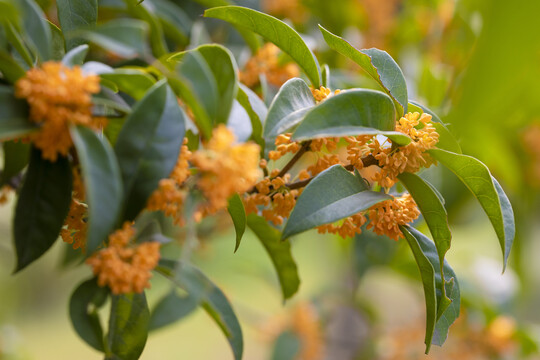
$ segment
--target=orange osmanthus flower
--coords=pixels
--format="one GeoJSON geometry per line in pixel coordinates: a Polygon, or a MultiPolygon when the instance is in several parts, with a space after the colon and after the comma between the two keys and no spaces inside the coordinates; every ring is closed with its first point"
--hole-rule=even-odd
{"type": "Polygon", "coordinates": [[[58,156],[66,156],[73,144],[69,130],[70,125],[81,125],[96,129],[104,126],[106,119],[92,117],[91,95],[100,92],[99,77],[95,75],[85,75],[79,66],[71,68],[65,66],[59,62],[45,62],[42,67],[29,69],[25,76],[17,81],[15,85],[15,97],[27,99],[30,110],[30,120],[39,125],[39,131],[29,135],[30,141],[41,150],[43,158],[55,162],[58,156]]]}

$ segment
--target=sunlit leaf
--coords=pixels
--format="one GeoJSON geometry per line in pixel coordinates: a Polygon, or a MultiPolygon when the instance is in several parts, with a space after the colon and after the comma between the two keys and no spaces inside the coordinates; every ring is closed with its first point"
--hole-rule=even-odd
{"type": "Polygon", "coordinates": [[[138,69],[121,68],[119,69],[114,69],[113,72],[101,74],[101,78],[111,81],[117,86],[120,91],[124,92],[132,97],[136,100],[140,100],[146,94],[147,90],[155,84],[154,78],[148,74],[138,69]]]}

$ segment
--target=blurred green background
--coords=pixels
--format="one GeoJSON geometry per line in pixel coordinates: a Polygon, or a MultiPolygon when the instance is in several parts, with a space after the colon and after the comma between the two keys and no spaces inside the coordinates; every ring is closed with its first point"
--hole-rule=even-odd
{"type": "MultiPolygon", "coordinates": [[[[355,65],[326,48],[316,27],[318,23],[360,48],[375,46],[389,52],[403,69],[408,82],[410,99],[418,100],[439,114],[459,139],[464,151],[486,163],[507,191],[515,210],[517,235],[508,270],[501,276],[502,263],[496,237],[480,207],[451,175],[435,167],[424,173],[445,196],[454,240],[448,256],[462,287],[462,316],[451,330],[449,339],[443,348],[433,348],[430,356],[423,356],[424,297],[412,257],[402,243],[363,235],[353,239],[343,240],[310,232],[291,240],[302,283],[298,295],[283,305],[276,277],[266,253],[250,232],[234,255],[234,234],[226,215],[203,226],[194,262],[226,292],[244,328],[247,360],[281,359],[537,359],[540,336],[540,261],[539,191],[540,176],[540,0],[505,1],[499,0],[333,0],[267,0],[236,2],[272,13],[295,26],[313,47],[321,62],[330,64],[333,88],[373,86],[355,65]]],[[[59,242],[41,259],[18,275],[10,276],[14,266],[11,223],[14,203],[12,198],[0,210],[0,359],[97,359],[100,355],[78,339],[69,322],[67,306],[71,292],[80,281],[90,276],[89,268],[61,265],[67,245],[59,242]]],[[[152,332],[141,359],[233,359],[225,339],[210,318],[199,309],[177,324],[152,332]]],[[[174,0],[190,20],[203,25],[208,40],[219,41],[234,49],[244,48],[241,38],[225,24],[199,17],[211,1],[174,0]]],[[[155,275],[148,295],[151,306],[168,291],[164,280],[155,275]]],[[[41,4],[54,22],[54,1],[42,0],[41,4]]],[[[104,15],[115,0],[103,0],[104,15]]],[[[240,65],[246,54],[237,50],[240,65]]]]}

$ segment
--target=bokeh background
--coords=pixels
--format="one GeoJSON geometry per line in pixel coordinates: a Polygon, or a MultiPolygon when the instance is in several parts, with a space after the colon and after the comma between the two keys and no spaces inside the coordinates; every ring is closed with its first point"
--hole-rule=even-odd
{"type": "MultiPolygon", "coordinates": [[[[444,195],[454,236],[448,259],[458,276],[462,290],[462,313],[443,348],[434,347],[429,356],[423,356],[424,316],[423,290],[413,260],[405,244],[366,234],[345,240],[309,232],[292,240],[292,247],[302,281],[299,294],[283,305],[271,262],[254,236],[248,232],[238,252],[233,255],[234,233],[226,213],[202,224],[194,261],[227,294],[244,328],[247,360],[328,359],[539,359],[540,327],[540,224],[537,220],[540,214],[540,0],[465,0],[266,0],[235,3],[272,13],[295,27],[312,47],[321,62],[330,64],[332,88],[376,87],[355,65],[326,47],[317,28],[318,23],[360,48],[376,47],[388,51],[401,66],[407,79],[409,96],[435,111],[457,136],[464,151],[487,164],[509,195],[516,215],[517,235],[507,271],[501,275],[502,261],[496,236],[481,208],[452,175],[436,167],[424,173],[444,195]]],[[[73,288],[90,274],[89,268],[65,262],[68,245],[59,242],[41,259],[15,277],[11,225],[14,203],[12,197],[0,209],[0,360],[45,359],[96,359],[101,356],[78,339],[69,322],[68,301],[73,288]]],[[[176,324],[152,332],[141,359],[233,359],[225,339],[205,312],[196,309],[176,324]]],[[[169,0],[185,13],[191,46],[212,40],[230,46],[242,66],[250,55],[239,35],[225,23],[200,17],[205,7],[223,3],[212,1],[169,0]]],[[[151,306],[170,290],[164,280],[155,275],[148,295],[151,306]]],[[[118,0],[100,0],[100,19],[117,16],[118,0]]],[[[55,0],[40,0],[40,4],[55,22],[55,0]]]]}

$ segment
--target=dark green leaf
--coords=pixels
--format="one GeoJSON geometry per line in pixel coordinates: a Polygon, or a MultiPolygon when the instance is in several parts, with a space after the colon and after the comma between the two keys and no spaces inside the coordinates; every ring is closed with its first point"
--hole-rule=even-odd
{"type": "Polygon", "coordinates": [[[24,76],[25,72],[23,68],[12,58],[12,56],[4,52],[0,52],[0,72],[2,72],[2,76],[9,82],[13,84],[20,78],[24,76]]]}
{"type": "Polygon", "coordinates": [[[488,168],[480,161],[470,156],[458,154],[438,149],[428,150],[428,153],[450,170],[465,184],[477,199],[488,216],[497,235],[503,252],[503,272],[506,267],[508,257],[511,249],[515,234],[515,227],[513,210],[504,192],[500,186],[491,175],[488,168]]]}
{"type": "Polygon", "coordinates": [[[34,63],[33,57],[26,45],[21,34],[15,28],[12,23],[8,22],[4,25],[5,34],[6,32],[6,37],[9,42],[14,48],[28,67],[32,67],[34,63]]]}
{"type": "Polygon", "coordinates": [[[51,33],[51,56],[50,60],[57,61],[61,61],[65,53],[64,37],[61,29],[47,19],[47,23],[50,29],[51,33]]]}
{"type": "Polygon", "coordinates": [[[235,360],[241,360],[243,352],[243,337],[241,328],[233,309],[223,292],[213,283],[198,269],[186,263],[179,263],[169,260],[161,260],[160,265],[155,269],[160,273],[169,279],[178,286],[187,291],[189,295],[197,299],[200,299],[200,303],[205,310],[216,322],[226,337],[230,345],[234,355],[235,360]]]}
{"type": "Polygon", "coordinates": [[[391,195],[367,190],[365,183],[340,165],[334,165],[321,173],[308,184],[298,199],[294,208],[284,228],[282,238],[286,238],[321,225],[331,223],[355,214],[383,201],[392,199],[391,195]]]}
{"type": "Polygon", "coordinates": [[[20,0],[18,3],[24,15],[24,20],[23,25],[26,37],[25,40],[28,41],[37,52],[39,56],[40,61],[46,61],[51,58],[52,42],[52,37],[50,28],[45,15],[39,6],[32,0],[20,0]]]}
{"type": "Polygon", "coordinates": [[[85,30],[77,33],[78,36],[94,43],[104,49],[120,56],[128,58],[145,55],[147,51],[146,46],[147,40],[148,24],[140,20],[130,19],[114,19],[116,20],[99,25],[93,30],[85,30]]]}
{"type": "Polygon", "coordinates": [[[189,36],[193,22],[182,9],[182,8],[174,3],[167,0],[146,0],[146,2],[152,4],[154,13],[159,17],[165,34],[169,37],[174,39],[179,45],[187,45],[189,42],[189,36]]]}
{"type": "MultiPolygon", "coordinates": [[[[407,189],[414,199],[420,210],[429,228],[434,240],[439,258],[440,268],[440,272],[444,274],[443,269],[444,258],[446,253],[450,247],[452,235],[449,228],[446,210],[443,205],[438,196],[433,190],[431,185],[417,175],[410,173],[403,173],[398,176],[399,179],[407,189]]],[[[449,300],[446,295],[444,287],[441,287],[442,293],[439,309],[443,309],[449,304],[449,300]]]]}
{"type": "Polygon", "coordinates": [[[252,130],[251,139],[264,148],[264,141],[262,137],[263,122],[267,115],[268,111],[264,103],[253,91],[242,84],[239,84],[239,90],[237,95],[237,99],[247,112],[250,118],[252,130]]]}
{"type": "Polygon", "coordinates": [[[162,26],[154,12],[153,6],[149,3],[129,0],[124,0],[127,6],[128,11],[134,16],[144,21],[149,27],[150,44],[152,48],[154,56],[158,58],[168,53],[169,51],[165,40],[162,26]]]}
{"type": "Polygon", "coordinates": [[[152,87],[144,98],[135,105],[119,135],[115,145],[115,149],[121,170],[126,198],[124,218],[132,220],[146,205],[147,199],[157,187],[160,180],[168,177],[176,163],[185,132],[185,116],[178,104],[177,99],[164,79],[152,87]]]}
{"type": "Polygon", "coordinates": [[[155,83],[154,78],[145,72],[137,69],[116,69],[110,73],[104,73],[99,76],[102,78],[112,82],[117,86],[119,90],[131,96],[136,100],[140,100],[155,83]]]}
{"type": "Polygon", "coordinates": [[[302,121],[307,111],[315,106],[315,100],[308,85],[301,79],[294,78],[287,81],[280,89],[269,108],[263,129],[263,135],[267,143],[273,145],[276,136],[288,130],[302,121]]]}
{"type": "Polygon", "coordinates": [[[122,360],[135,360],[139,359],[147,340],[150,315],[146,299],[144,292],[140,293],[135,293],[110,296],[112,300],[109,321],[109,332],[107,336],[108,348],[111,354],[122,360]]]}
{"type": "Polygon", "coordinates": [[[62,60],[62,63],[67,66],[72,67],[77,65],[79,66],[83,65],[85,59],[89,49],[89,45],[83,44],[85,45],[80,45],[73,48],[66,53],[62,60]]]}
{"type": "Polygon", "coordinates": [[[353,89],[338,94],[329,98],[309,111],[293,134],[293,139],[297,141],[315,138],[355,135],[376,135],[380,134],[386,136],[399,145],[405,145],[411,142],[409,137],[401,133],[394,131],[395,125],[395,110],[391,99],[382,92],[364,89],[353,89]]]}
{"type": "Polygon", "coordinates": [[[400,226],[402,232],[410,247],[419,269],[422,281],[424,291],[426,307],[426,332],[425,336],[426,354],[429,352],[437,319],[437,303],[435,277],[435,272],[434,267],[422,250],[418,241],[418,239],[409,232],[410,228],[400,226]]]}
{"type": "Polygon", "coordinates": [[[173,288],[167,295],[162,298],[151,313],[149,328],[150,331],[158,329],[178,321],[192,313],[200,304],[200,299],[191,295],[183,296],[179,296],[173,288]]]}
{"type": "Polygon", "coordinates": [[[91,254],[99,247],[115,227],[119,218],[123,197],[122,182],[120,172],[114,151],[104,136],[97,134],[89,128],[79,126],[71,129],[71,134],[81,166],[84,180],[86,197],[88,204],[89,219],[86,246],[87,253],[91,254]]]}
{"type": "Polygon", "coordinates": [[[1,173],[0,180],[0,185],[4,185],[9,182],[11,178],[17,175],[28,165],[30,150],[30,144],[26,143],[10,141],[3,142],[4,167],[1,173]]]}
{"type": "Polygon", "coordinates": [[[10,139],[29,134],[37,129],[36,125],[32,123],[28,120],[29,114],[27,102],[23,100],[15,98],[14,92],[12,87],[4,86],[0,86],[0,105],[2,109],[0,113],[0,139],[10,139]]]}
{"type": "Polygon", "coordinates": [[[16,273],[40,257],[51,247],[58,237],[70,207],[72,184],[72,174],[68,159],[60,156],[55,163],[43,159],[39,150],[32,148],[28,170],[18,199],[15,212],[14,227],[14,238],[17,257],[16,273]]]}
{"type": "Polygon", "coordinates": [[[195,51],[180,53],[173,58],[172,62],[176,62],[181,61],[176,66],[177,77],[169,78],[171,85],[180,98],[188,105],[195,115],[195,121],[198,128],[206,138],[211,137],[212,125],[217,117],[219,110],[219,98],[218,87],[212,72],[208,64],[200,53],[195,51]]]}
{"type": "Polygon", "coordinates": [[[432,340],[431,343],[440,346],[444,343],[448,335],[449,328],[459,316],[460,312],[460,292],[459,285],[455,273],[445,259],[443,267],[444,271],[444,286],[446,294],[451,299],[451,303],[448,307],[447,302],[441,303],[443,281],[441,276],[439,258],[435,244],[428,238],[417,230],[411,227],[401,227],[402,232],[406,235],[412,236],[420,247],[422,252],[432,265],[435,272],[435,281],[437,301],[437,312],[441,313],[440,307],[443,306],[445,309],[436,322],[432,340]]]}
{"type": "Polygon", "coordinates": [[[69,309],[70,319],[73,326],[78,335],[88,344],[98,351],[104,352],[104,339],[102,326],[98,314],[98,309],[103,306],[109,294],[108,288],[99,287],[95,277],[80,284],[73,293],[70,298],[69,309]]]}
{"type": "Polygon", "coordinates": [[[242,200],[238,194],[234,194],[229,198],[228,203],[228,211],[232,219],[235,228],[236,234],[236,243],[234,251],[235,253],[238,249],[243,235],[245,231],[247,219],[244,207],[242,200]]]}
{"type": "Polygon", "coordinates": [[[406,82],[402,71],[392,57],[386,52],[374,48],[370,49],[358,50],[343,39],[331,33],[319,25],[319,27],[327,44],[333,49],[352,60],[362,67],[385,91],[394,101],[400,117],[407,112],[408,99],[406,82]]]}
{"type": "Polygon", "coordinates": [[[300,281],[296,264],[292,256],[290,242],[280,240],[281,235],[279,231],[268,224],[265,219],[254,214],[249,214],[247,219],[249,228],[252,230],[261,242],[271,259],[278,276],[284,300],[286,300],[294,295],[297,291],[300,285],[300,281]]]}
{"type": "Polygon", "coordinates": [[[66,37],[66,50],[69,51],[85,43],[82,39],[71,36],[70,34],[80,29],[88,30],[96,26],[98,14],[98,0],[57,0],[58,18],[63,31],[66,37]]]}
{"type": "Polygon", "coordinates": [[[236,6],[224,6],[205,10],[204,17],[216,18],[244,27],[257,33],[267,40],[273,43],[290,56],[303,69],[315,88],[319,88],[321,83],[321,78],[319,65],[316,58],[300,36],[296,31],[286,24],[272,16],[247,8],[236,6]]]}

